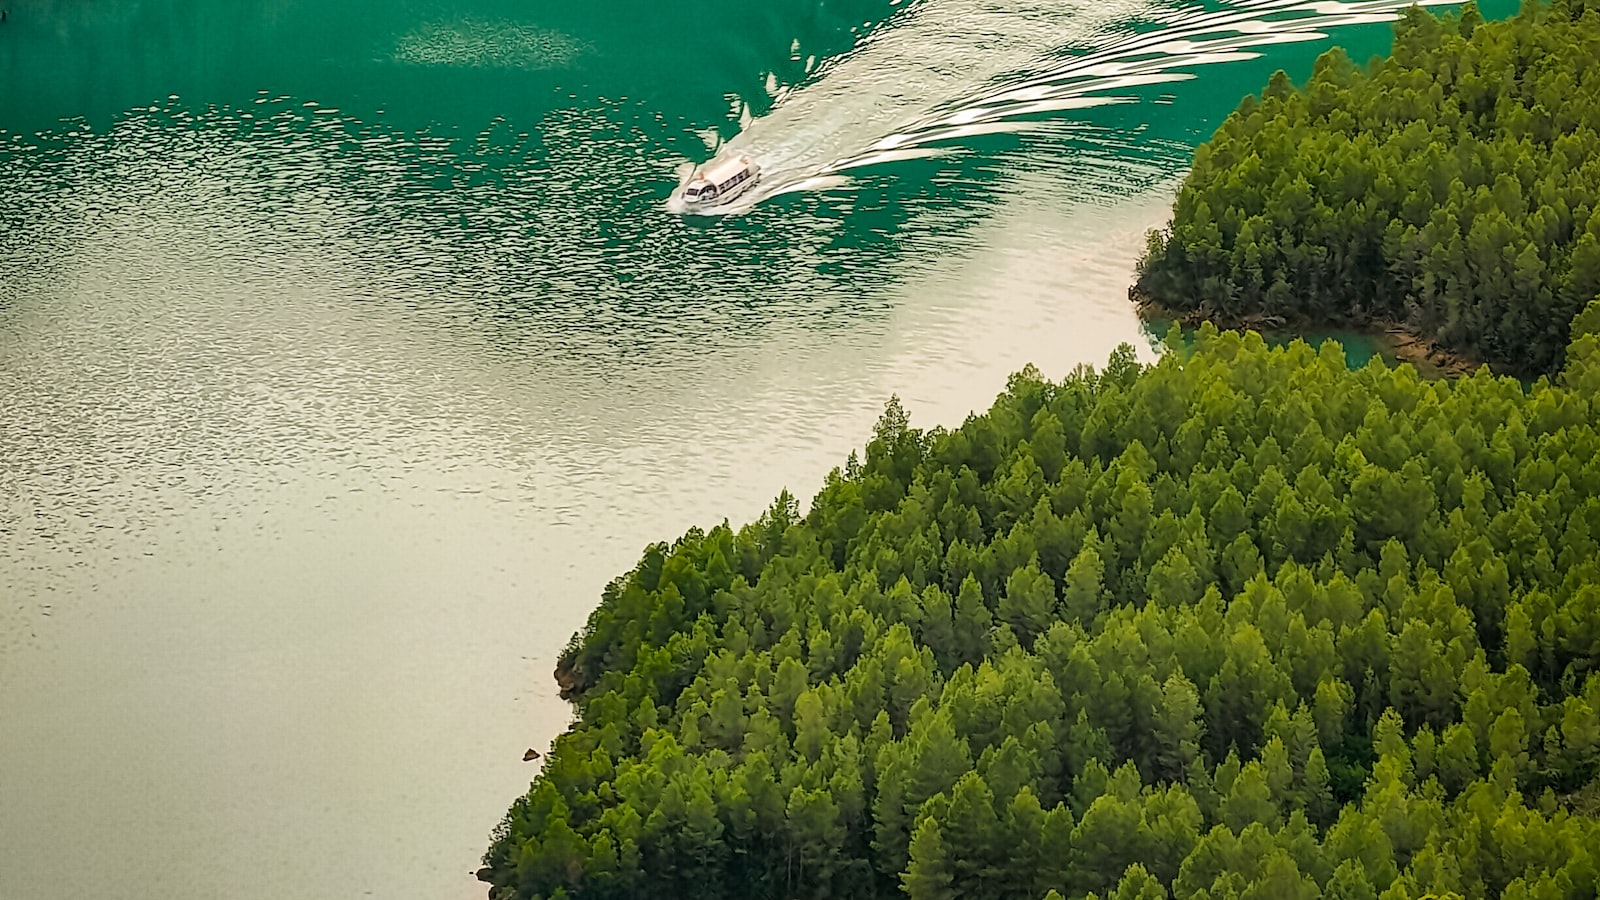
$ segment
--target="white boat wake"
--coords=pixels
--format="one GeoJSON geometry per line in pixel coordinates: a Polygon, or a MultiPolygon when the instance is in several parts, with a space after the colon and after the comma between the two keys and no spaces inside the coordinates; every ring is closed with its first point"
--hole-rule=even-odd
{"type": "MultiPolygon", "coordinates": [[[[1139,101],[1132,89],[1192,79],[1197,66],[1256,59],[1267,46],[1327,39],[1329,29],[1395,20],[1414,0],[1246,0],[1212,11],[1193,8],[1162,9],[1144,0],[1087,3],[1009,2],[1002,0],[921,0],[878,28],[849,52],[824,63],[804,85],[782,92],[768,114],[748,120],[742,130],[718,149],[718,155],[743,154],[760,161],[761,182],[726,204],[692,211],[701,215],[735,215],[782,194],[843,187],[851,170],[953,152],[964,140],[983,135],[1062,127],[1060,113],[1139,101]]],[[[687,162],[679,168],[679,184],[666,203],[669,212],[687,213],[681,193],[697,167],[687,162]]],[[[1444,5],[1454,0],[1420,0],[1420,5],[1444,5]]]]}

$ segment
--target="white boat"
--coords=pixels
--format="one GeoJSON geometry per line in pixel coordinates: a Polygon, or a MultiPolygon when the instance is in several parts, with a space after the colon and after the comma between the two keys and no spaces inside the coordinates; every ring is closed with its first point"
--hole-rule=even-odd
{"type": "Polygon", "coordinates": [[[759,166],[748,157],[741,154],[713,161],[703,166],[693,174],[683,190],[683,199],[686,207],[692,210],[725,204],[754,186],[759,179],[759,166]]]}

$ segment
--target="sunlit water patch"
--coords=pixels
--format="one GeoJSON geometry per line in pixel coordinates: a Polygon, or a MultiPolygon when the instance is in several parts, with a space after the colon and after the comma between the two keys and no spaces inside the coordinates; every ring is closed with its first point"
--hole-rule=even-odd
{"type": "Polygon", "coordinates": [[[425,24],[403,36],[395,47],[394,58],[397,62],[430,65],[518,69],[533,71],[562,68],[572,65],[586,50],[584,43],[563,33],[534,25],[503,21],[482,21],[465,18],[450,22],[434,22],[425,24]]]}

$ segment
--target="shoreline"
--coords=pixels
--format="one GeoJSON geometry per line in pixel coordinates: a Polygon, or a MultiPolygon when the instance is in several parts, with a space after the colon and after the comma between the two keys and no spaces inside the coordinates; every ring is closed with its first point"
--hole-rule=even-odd
{"type": "Polygon", "coordinates": [[[1127,291],[1141,321],[1171,321],[1191,329],[1207,321],[1224,330],[1255,330],[1267,336],[1296,335],[1319,328],[1344,328],[1373,337],[1381,342],[1384,350],[1398,362],[1410,364],[1426,377],[1458,377],[1470,375],[1486,365],[1493,374],[1507,374],[1498,366],[1444,346],[1406,324],[1387,320],[1343,321],[1318,321],[1263,314],[1229,318],[1210,315],[1194,310],[1176,310],[1152,300],[1133,286],[1127,291]]]}
{"type": "Polygon", "coordinates": [[[1426,366],[1443,376],[1456,377],[1471,375],[1481,367],[1488,367],[1493,374],[1506,374],[1493,365],[1445,347],[1402,324],[1396,323],[1374,323],[1381,331],[1374,333],[1383,335],[1391,345],[1398,360],[1409,363],[1421,370],[1426,366]]]}

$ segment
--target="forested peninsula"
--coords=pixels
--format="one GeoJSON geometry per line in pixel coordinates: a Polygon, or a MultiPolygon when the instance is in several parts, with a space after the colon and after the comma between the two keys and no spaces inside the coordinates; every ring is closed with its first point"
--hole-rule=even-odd
{"type": "Polygon", "coordinates": [[[1201,151],[1168,231],[1154,235],[1139,286],[1160,303],[1226,321],[1273,314],[1308,321],[1402,321],[1471,351],[1547,373],[1528,384],[1487,371],[1435,382],[1377,360],[1352,371],[1339,344],[1270,346],[1258,335],[1201,324],[1190,342],[1174,329],[1159,363],[1143,367],[1128,347],[1055,383],[1031,368],[1015,375],[989,411],[950,429],[917,430],[892,400],[862,454],[832,472],[806,512],[787,492],[753,525],[698,530],[647,549],[636,569],[615,580],[559,660],[557,677],[577,716],[497,830],[479,873],[494,898],[835,898],[935,900],[1243,900],[1594,897],[1600,884],[1600,223],[1595,216],[1600,14],[1580,0],[1527,8],[1507,24],[1410,12],[1398,28],[1395,58],[1364,74],[1331,53],[1302,92],[1278,76],[1260,100],[1248,99],[1201,151]]]}
{"type": "Polygon", "coordinates": [[[1600,748],[1600,300],[1578,320],[1566,372],[1531,388],[1484,371],[1457,381],[1422,381],[1409,366],[1348,368],[1337,343],[1269,348],[1258,335],[1201,328],[1193,351],[1175,349],[1146,369],[1123,347],[1100,373],[1081,369],[1060,384],[1020,372],[990,410],[954,429],[915,430],[892,402],[861,458],[832,473],[806,515],[785,495],[758,522],[735,531],[723,526],[649,548],[636,570],[615,581],[559,665],[579,718],[497,832],[482,873],[496,898],[1028,898],[1416,898],[1430,891],[1513,898],[1593,897],[1600,854],[1596,777],[1600,748]]]}
{"type": "Polygon", "coordinates": [[[1600,93],[1600,0],[1528,1],[1514,19],[1484,23],[1472,3],[1443,20],[1413,6],[1397,26],[1392,55],[1367,73],[1336,48],[1319,59],[1308,85],[1298,91],[1280,70],[1260,97],[1247,97],[1198,153],[1177,198],[1170,227],[1152,234],[1135,293],[1161,308],[1229,324],[1399,324],[1448,348],[1523,375],[1553,373],[1561,365],[1571,319],[1600,288],[1600,93]]]}

